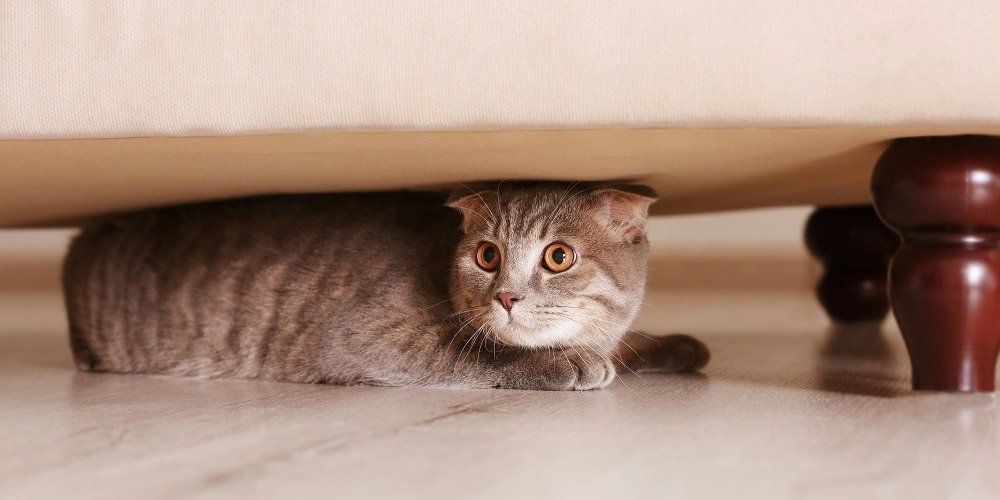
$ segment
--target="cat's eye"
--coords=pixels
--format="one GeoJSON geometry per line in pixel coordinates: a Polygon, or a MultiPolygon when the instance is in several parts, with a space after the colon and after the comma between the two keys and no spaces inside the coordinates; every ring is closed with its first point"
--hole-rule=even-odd
{"type": "Polygon", "coordinates": [[[483,241],[478,245],[475,255],[475,259],[478,266],[484,270],[491,272],[496,270],[499,266],[501,259],[500,250],[495,244],[483,241]]]}
{"type": "Polygon", "coordinates": [[[565,271],[572,267],[576,260],[576,252],[568,245],[561,242],[554,242],[547,246],[543,253],[542,265],[548,270],[552,272],[557,273],[565,271]]]}

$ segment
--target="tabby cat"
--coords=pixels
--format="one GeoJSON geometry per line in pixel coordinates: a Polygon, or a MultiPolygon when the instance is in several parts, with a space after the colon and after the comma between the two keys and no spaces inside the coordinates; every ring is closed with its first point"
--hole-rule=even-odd
{"type": "Polygon", "coordinates": [[[468,188],[457,195],[413,192],[268,196],[155,209],[104,219],[88,226],[73,240],[63,271],[72,351],[80,370],[207,377],[229,377],[340,384],[410,385],[583,391],[608,386],[619,368],[694,371],[706,364],[709,353],[699,341],[681,334],[653,340],[628,329],[643,301],[648,247],[644,227],[653,192],[645,186],[571,183],[505,183],[481,189],[468,188]]]}

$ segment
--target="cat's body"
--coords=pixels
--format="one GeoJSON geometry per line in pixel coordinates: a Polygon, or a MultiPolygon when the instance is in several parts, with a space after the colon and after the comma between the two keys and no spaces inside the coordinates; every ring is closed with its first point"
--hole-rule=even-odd
{"type": "MultiPolygon", "coordinates": [[[[93,223],[74,240],[63,271],[73,353],[81,369],[127,373],[149,373],[204,377],[231,377],[348,384],[429,385],[539,389],[588,389],[602,387],[613,379],[615,358],[640,359],[632,352],[614,353],[641,301],[644,283],[646,239],[611,244],[586,233],[590,218],[560,215],[559,201],[572,205],[591,195],[567,185],[541,184],[513,187],[452,200],[465,216],[446,206],[445,195],[408,193],[272,196],[150,210],[93,223]],[[537,266],[538,246],[522,238],[571,241],[582,250],[568,271],[556,274],[537,266]],[[611,294],[592,290],[595,309],[600,302],[619,313],[575,311],[590,306],[560,302],[557,296],[599,281],[628,300],[614,300],[611,294]],[[474,264],[485,240],[498,242],[486,255],[503,264],[491,272],[474,264]],[[635,253],[619,261],[601,256],[616,244],[635,253]],[[543,219],[548,220],[550,236],[541,234],[543,219]],[[524,274],[513,273],[520,259],[524,274]]],[[[677,370],[699,368],[708,354],[694,339],[678,337],[652,349],[668,353],[663,363],[677,370]]]]}

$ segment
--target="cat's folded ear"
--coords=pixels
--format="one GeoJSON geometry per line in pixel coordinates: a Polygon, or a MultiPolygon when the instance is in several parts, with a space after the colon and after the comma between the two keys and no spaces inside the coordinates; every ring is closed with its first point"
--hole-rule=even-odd
{"type": "Polygon", "coordinates": [[[649,206],[657,200],[656,192],[647,186],[636,184],[620,184],[604,186],[593,190],[591,197],[595,204],[599,219],[606,223],[610,230],[616,234],[620,234],[622,238],[633,243],[641,243],[645,238],[649,206]]]}
{"type": "Polygon", "coordinates": [[[464,191],[452,193],[445,205],[460,211],[463,217],[463,231],[467,233],[475,226],[481,224],[490,222],[493,215],[492,209],[486,203],[485,194],[493,194],[469,189],[464,191]]]}

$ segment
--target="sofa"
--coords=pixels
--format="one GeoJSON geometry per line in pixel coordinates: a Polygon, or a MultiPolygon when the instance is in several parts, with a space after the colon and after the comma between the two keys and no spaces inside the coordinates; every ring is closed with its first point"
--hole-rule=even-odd
{"type": "Polygon", "coordinates": [[[853,262],[852,253],[877,255],[860,282],[826,289],[827,301],[862,291],[891,306],[908,345],[917,390],[993,391],[1000,338],[1000,252],[1000,29],[1000,4],[992,0],[780,1],[693,0],[616,2],[515,0],[491,3],[446,0],[384,1],[57,1],[43,3],[4,2],[0,14],[0,228],[74,225],[104,214],[150,206],[269,193],[442,188],[462,182],[507,179],[637,180],[651,185],[661,196],[652,213],[663,215],[791,205],[830,207],[866,205],[871,217],[833,217],[819,243],[851,240],[841,261],[853,262]]]}

